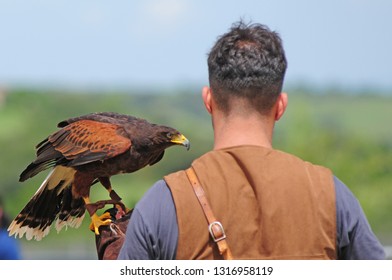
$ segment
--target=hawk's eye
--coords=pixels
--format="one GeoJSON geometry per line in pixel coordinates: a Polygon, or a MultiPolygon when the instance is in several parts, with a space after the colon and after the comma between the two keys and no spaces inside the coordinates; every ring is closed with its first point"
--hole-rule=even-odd
{"type": "Polygon", "coordinates": [[[172,132],[171,134],[170,132],[166,134],[167,138],[171,139],[172,137],[172,132]]]}

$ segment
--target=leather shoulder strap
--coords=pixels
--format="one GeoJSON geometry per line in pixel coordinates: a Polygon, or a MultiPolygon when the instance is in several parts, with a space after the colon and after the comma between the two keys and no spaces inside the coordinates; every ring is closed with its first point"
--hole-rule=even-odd
{"type": "Polygon", "coordinates": [[[187,176],[190,182],[202,208],[206,218],[208,222],[208,229],[213,240],[217,244],[219,251],[220,255],[222,255],[224,259],[228,260],[232,260],[233,258],[231,251],[227,244],[226,237],[223,226],[215,217],[210,206],[206,196],[205,195],[204,190],[201,185],[193,168],[191,167],[186,170],[187,176]]]}

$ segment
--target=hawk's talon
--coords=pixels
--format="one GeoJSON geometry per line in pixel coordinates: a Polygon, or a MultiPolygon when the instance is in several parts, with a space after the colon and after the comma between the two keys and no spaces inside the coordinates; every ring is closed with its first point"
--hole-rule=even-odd
{"type": "Polygon", "coordinates": [[[111,224],[112,222],[110,214],[106,212],[100,216],[96,215],[98,214],[93,214],[91,217],[92,222],[91,223],[89,227],[91,231],[94,231],[96,235],[99,235],[99,227],[102,226],[106,226],[111,224]]]}

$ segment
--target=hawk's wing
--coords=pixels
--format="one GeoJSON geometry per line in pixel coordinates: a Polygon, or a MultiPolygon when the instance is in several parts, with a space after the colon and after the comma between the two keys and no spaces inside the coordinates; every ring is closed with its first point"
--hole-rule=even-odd
{"type": "Polygon", "coordinates": [[[73,166],[80,165],[94,161],[103,160],[114,157],[128,150],[133,145],[122,127],[114,124],[100,122],[89,120],[81,120],[70,124],[48,137],[48,141],[53,146],[55,150],[61,153],[66,159],[70,161],[68,165],[73,166]]]}
{"type": "Polygon", "coordinates": [[[55,165],[76,166],[99,160],[105,160],[121,154],[128,150],[132,145],[131,139],[121,126],[114,124],[88,120],[79,120],[68,125],[53,134],[37,145],[37,158],[24,170],[20,176],[20,181],[23,181],[34,176],[44,170],[55,165]]]}

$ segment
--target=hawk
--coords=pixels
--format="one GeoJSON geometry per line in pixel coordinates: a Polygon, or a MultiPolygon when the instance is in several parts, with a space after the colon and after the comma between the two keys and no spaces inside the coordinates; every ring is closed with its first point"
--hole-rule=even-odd
{"type": "Polygon", "coordinates": [[[143,119],[127,115],[109,112],[90,114],[65,120],[58,124],[59,130],[50,135],[36,146],[36,159],[20,174],[20,181],[22,182],[49,168],[53,168],[34,195],[9,226],[9,234],[21,237],[25,234],[28,240],[33,239],[40,240],[49,233],[53,221],[58,232],[65,226],[78,227],[84,218],[85,210],[90,214],[95,233],[99,235],[98,226],[110,223],[110,220],[101,220],[96,213],[97,209],[102,208],[105,204],[110,203],[123,205],[120,198],[112,188],[110,180],[111,176],[122,173],[132,173],[148,165],[152,165],[158,162],[163,158],[165,149],[174,145],[182,145],[189,149],[190,145],[188,140],[177,130],[170,127],[150,123],[143,119]],[[92,203],[89,197],[91,185],[99,181],[109,193],[111,199],[92,203]]]}

